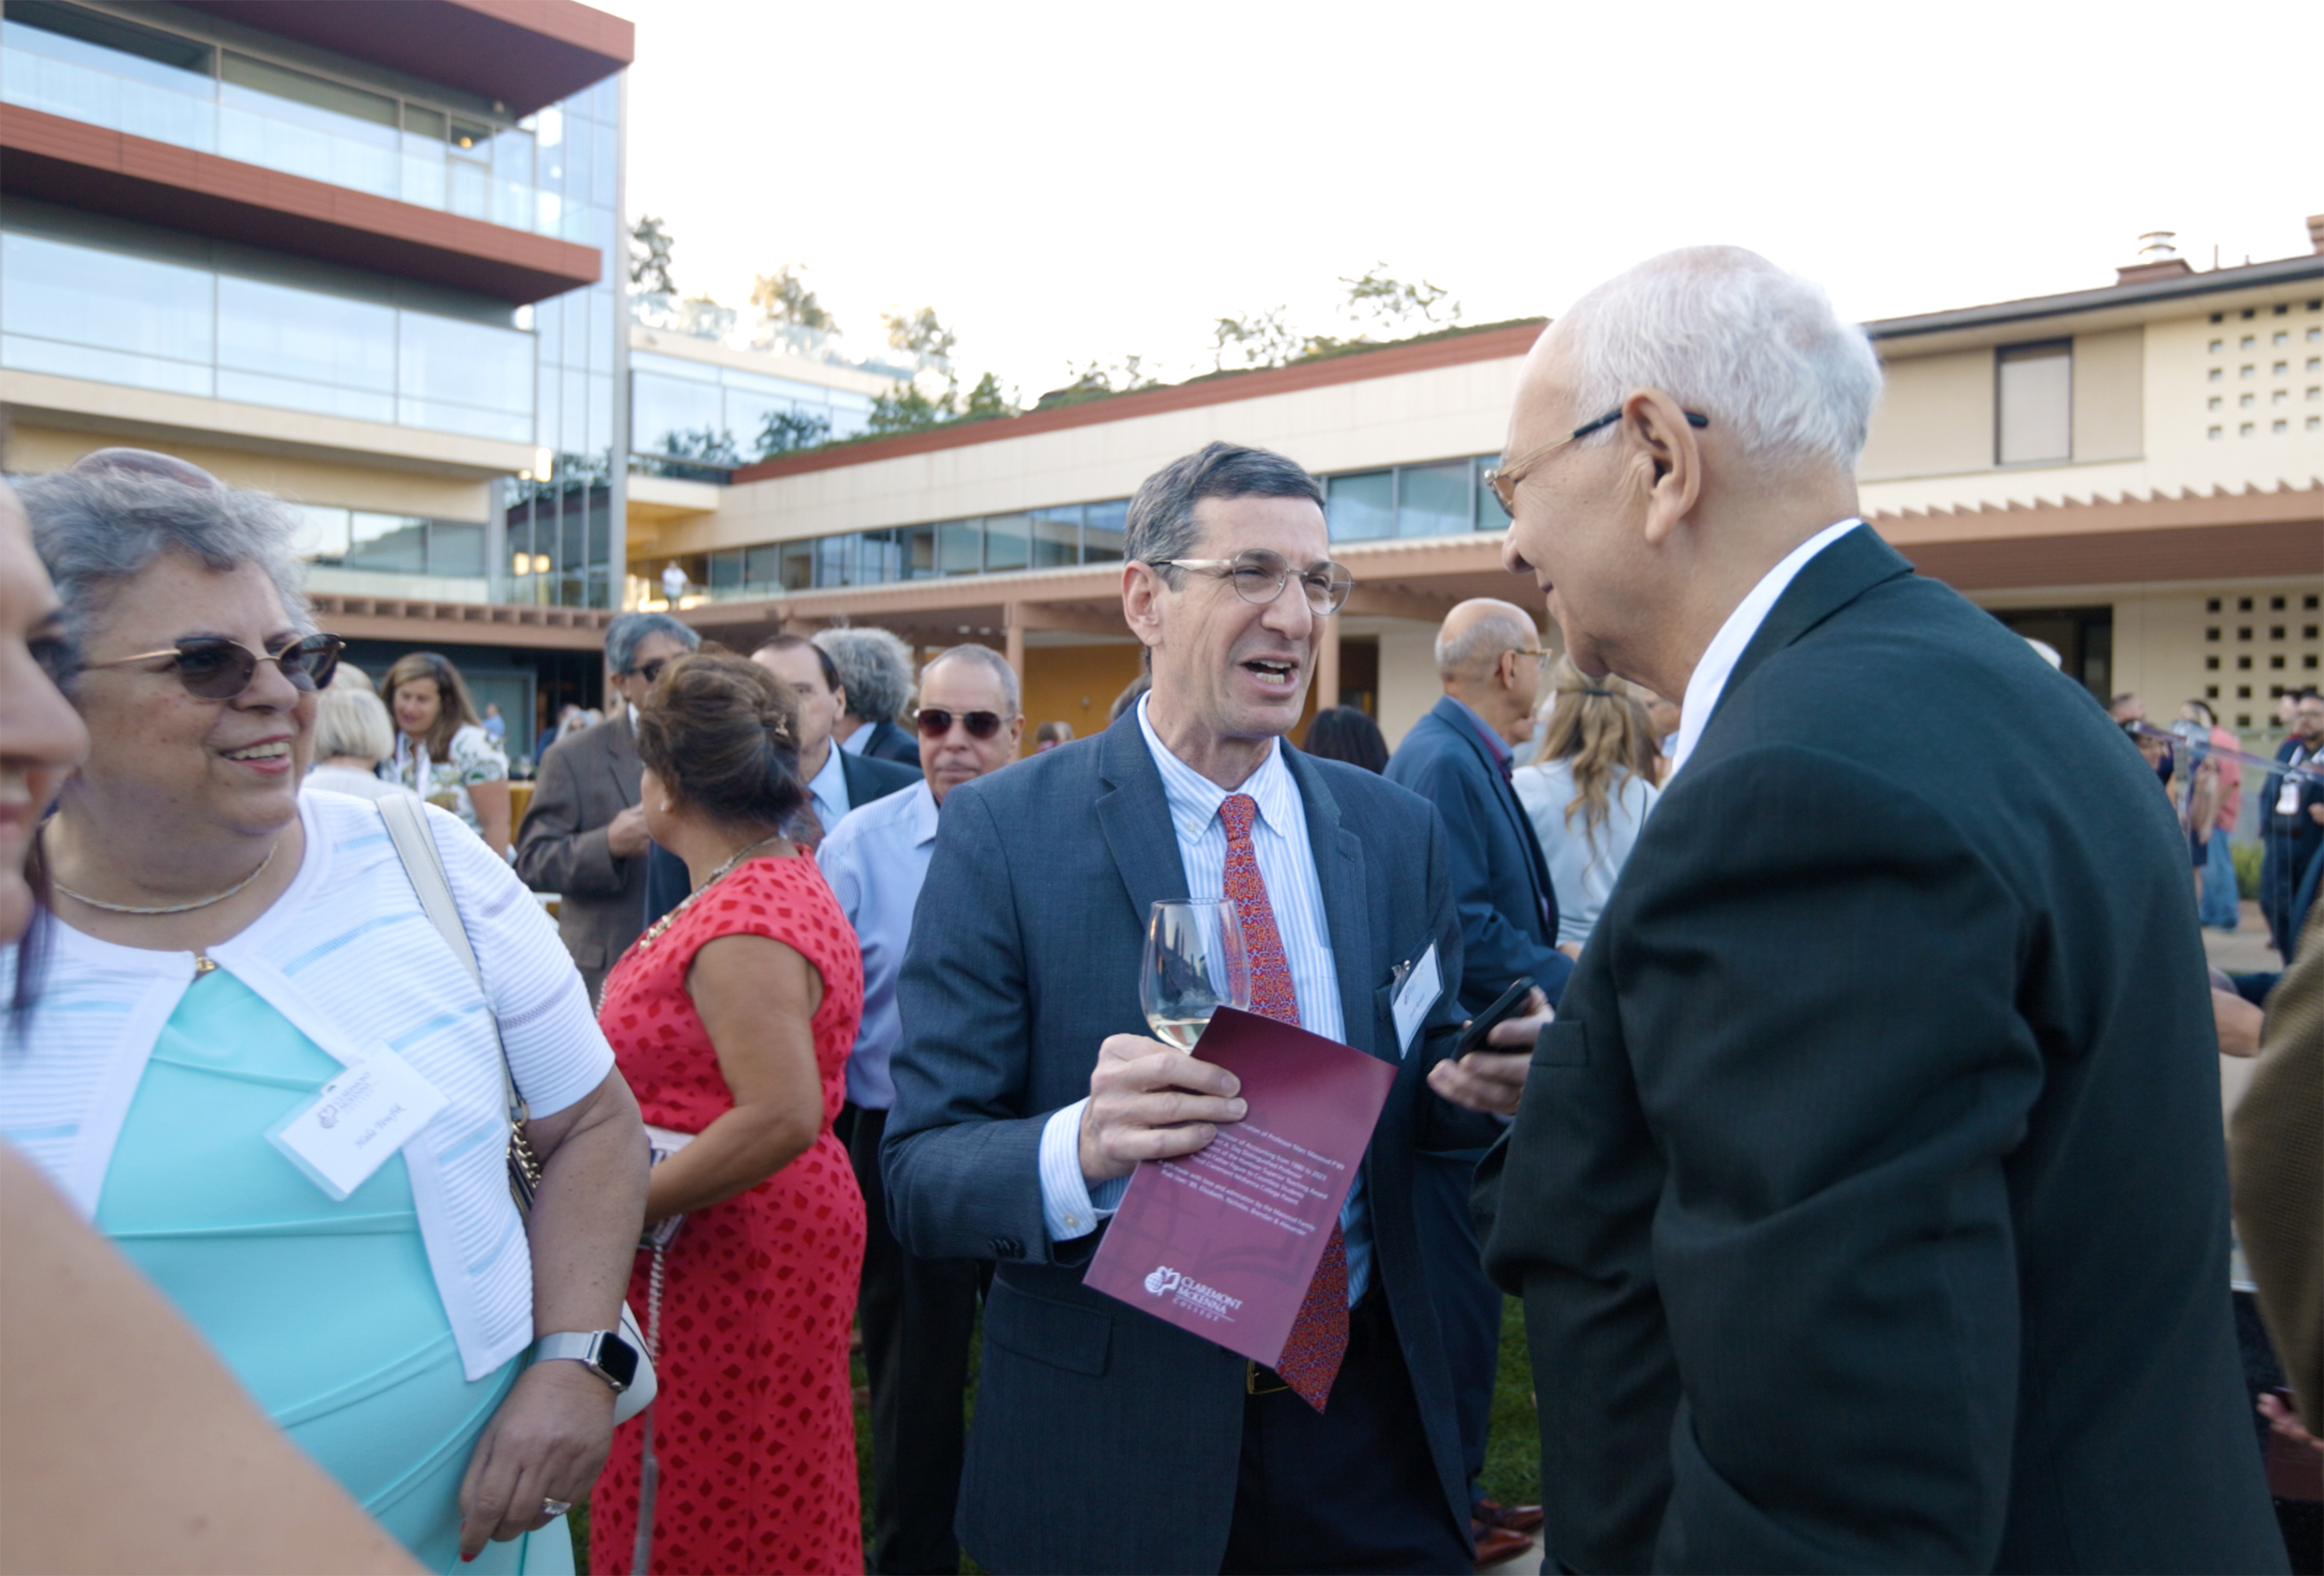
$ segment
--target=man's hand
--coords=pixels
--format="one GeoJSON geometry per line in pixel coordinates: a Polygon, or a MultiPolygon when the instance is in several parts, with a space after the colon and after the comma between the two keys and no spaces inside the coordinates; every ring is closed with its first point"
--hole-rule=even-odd
{"type": "Polygon", "coordinates": [[[624,808],[606,827],[606,839],[609,852],[617,858],[636,857],[646,854],[651,841],[642,807],[634,805],[624,808]]]}
{"type": "Polygon", "coordinates": [[[1182,1053],[1154,1039],[1126,1034],[1107,1037],[1091,1075],[1090,1094],[1080,1123],[1079,1156],[1083,1176],[1092,1184],[1129,1175],[1140,1160],[1168,1159],[1196,1152],[1212,1142],[1218,1124],[1243,1120],[1248,1106],[1239,1096],[1239,1080],[1225,1069],[1182,1053]]]}
{"type": "Polygon", "coordinates": [[[1487,1044],[1499,1049],[1471,1053],[1456,1061],[1443,1061],[1430,1070],[1429,1084],[1439,1096],[1471,1110],[1513,1117],[1521,1100],[1535,1041],[1540,1030],[1556,1016],[1538,987],[1530,994],[1525,1014],[1506,1019],[1488,1032],[1487,1044]]]}
{"type": "Polygon", "coordinates": [[[2265,1017],[2264,1012],[2236,993],[2220,989],[2214,985],[2212,995],[2219,1053],[2239,1057],[2257,1056],[2265,1017]]]}

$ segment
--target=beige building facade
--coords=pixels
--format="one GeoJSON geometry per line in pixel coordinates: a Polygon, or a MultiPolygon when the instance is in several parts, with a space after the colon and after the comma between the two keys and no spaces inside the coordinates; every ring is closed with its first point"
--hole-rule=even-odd
{"type": "MultiPolygon", "coordinates": [[[[1137,670],[1137,654],[1117,614],[1120,505],[1147,473],[1215,438],[1289,453],[1327,481],[1335,554],[1358,574],[1359,592],[1326,640],[1314,693],[1372,710],[1393,743],[1434,698],[1433,626],[1459,598],[1493,593],[1541,611],[1531,587],[1498,568],[1502,515],[1478,480],[1500,446],[1523,355],[1542,324],[1536,320],[1052,407],[1016,417],[828,447],[733,470],[727,484],[634,483],[628,551],[633,566],[677,565],[689,576],[684,616],[733,643],[842,622],[884,624],[922,646],[984,640],[1021,666],[1032,718],[1102,727],[1108,700],[1137,670]]],[[[1859,470],[1867,518],[1919,566],[2049,645],[2095,695],[2136,690],[2164,718],[2188,698],[2207,696],[2255,748],[2275,747],[2274,694],[2324,679],[2324,236],[2315,255],[2199,273],[2174,258],[2133,265],[2101,288],[1868,324],[1889,379],[1859,470]]]]}

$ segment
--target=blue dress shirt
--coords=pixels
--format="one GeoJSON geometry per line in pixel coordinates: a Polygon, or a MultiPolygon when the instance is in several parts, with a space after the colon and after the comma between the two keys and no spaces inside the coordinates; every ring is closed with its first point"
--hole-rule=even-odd
{"type": "Polygon", "coordinates": [[[925,780],[907,790],[890,794],[845,814],[825,835],[815,860],[859,938],[864,970],[864,1002],[861,1027],[846,1067],[847,1098],[860,1107],[888,1109],[895,1098],[888,1063],[903,1037],[895,992],[911,931],[916,906],[930,866],[938,828],[939,807],[925,780]]]}
{"type": "MultiPolygon", "coordinates": [[[[1329,934],[1301,795],[1279,748],[1271,748],[1265,761],[1238,788],[1221,788],[1175,757],[1154,732],[1142,696],[1136,710],[1141,730],[1160,775],[1191,897],[1221,897],[1228,842],[1219,808],[1230,793],[1248,794],[1259,805],[1251,834],[1254,850],[1284,947],[1303,1029],[1344,1044],[1344,1019],[1329,934]]],[[[1043,1128],[1039,1165],[1045,1220],[1053,1241],[1087,1236],[1116,1210],[1129,1179],[1115,1179],[1089,1189],[1079,1165],[1078,1139],[1086,1098],[1054,1112],[1043,1128]]],[[[1352,1306],[1368,1286],[1371,1249],[1364,1179],[1359,1172],[1340,1213],[1352,1306]]]]}

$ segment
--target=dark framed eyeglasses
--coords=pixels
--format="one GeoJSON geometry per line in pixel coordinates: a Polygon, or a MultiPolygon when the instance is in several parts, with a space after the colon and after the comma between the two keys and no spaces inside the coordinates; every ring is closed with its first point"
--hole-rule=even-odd
{"type": "Polygon", "coordinates": [[[1263,605],[1276,601],[1296,572],[1311,611],[1319,616],[1335,615],[1345,603],[1354,586],[1353,575],[1344,566],[1327,560],[1295,572],[1284,557],[1268,550],[1249,550],[1232,559],[1183,559],[1150,561],[1156,565],[1211,573],[1228,579],[1238,596],[1248,603],[1263,605]]]}
{"type": "Polygon", "coordinates": [[[629,672],[642,679],[649,686],[658,682],[659,677],[671,658],[656,658],[635,665],[629,672]]]}
{"type": "Polygon", "coordinates": [[[274,652],[259,653],[224,637],[191,637],[176,642],[175,646],[105,662],[82,665],[82,671],[100,670],[159,658],[168,658],[187,693],[200,699],[223,701],[236,698],[247,689],[260,662],[274,661],[286,680],[300,691],[312,692],[328,685],[345,645],[339,636],[320,632],[284,644],[274,652]]]}
{"type": "MultiPolygon", "coordinates": [[[[1563,437],[1526,452],[1516,460],[1486,472],[1482,480],[1493,490],[1505,513],[1514,517],[1514,489],[1540,461],[1553,452],[1619,420],[1623,413],[1618,409],[1577,428],[1563,437]]],[[[1706,415],[1684,411],[1686,422],[1697,429],[1707,429],[1710,421],[1706,415]]]]}
{"type": "Polygon", "coordinates": [[[932,740],[946,736],[957,721],[975,740],[988,740],[995,736],[1006,721],[999,714],[987,710],[979,710],[958,713],[933,708],[920,708],[915,713],[916,727],[923,737],[932,740]]]}

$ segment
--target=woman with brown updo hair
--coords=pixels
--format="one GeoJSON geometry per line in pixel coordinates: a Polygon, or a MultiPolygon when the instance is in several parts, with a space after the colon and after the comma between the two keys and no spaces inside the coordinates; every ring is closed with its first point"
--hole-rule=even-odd
{"type": "MultiPolygon", "coordinates": [[[[686,1217],[666,1252],[659,1321],[659,1397],[649,1411],[659,1477],[650,1567],[655,1572],[861,1572],[863,1566],[848,1343],[865,1239],[864,1205],[846,1152],[832,1132],[863,1005],[858,942],[812,859],[781,836],[781,826],[809,797],[799,774],[797,699],[782,681],[734,654],[707,647],[670,663],[640,712],[640,800],[651,837],[687,864],[692,894],[637,940],[606,977],[600,1022],[667,1158],[652,1171],[647,1227],[686,1217]]],[[[639,1512],[642,1422],[619,1429],[593,1501],[589,1564],[601,1576],[630,1571],[639,1512]]],[[[638,1307],[652,1306],[651,1259],[642,1253],[630,1295],[638,1307]]]]}

